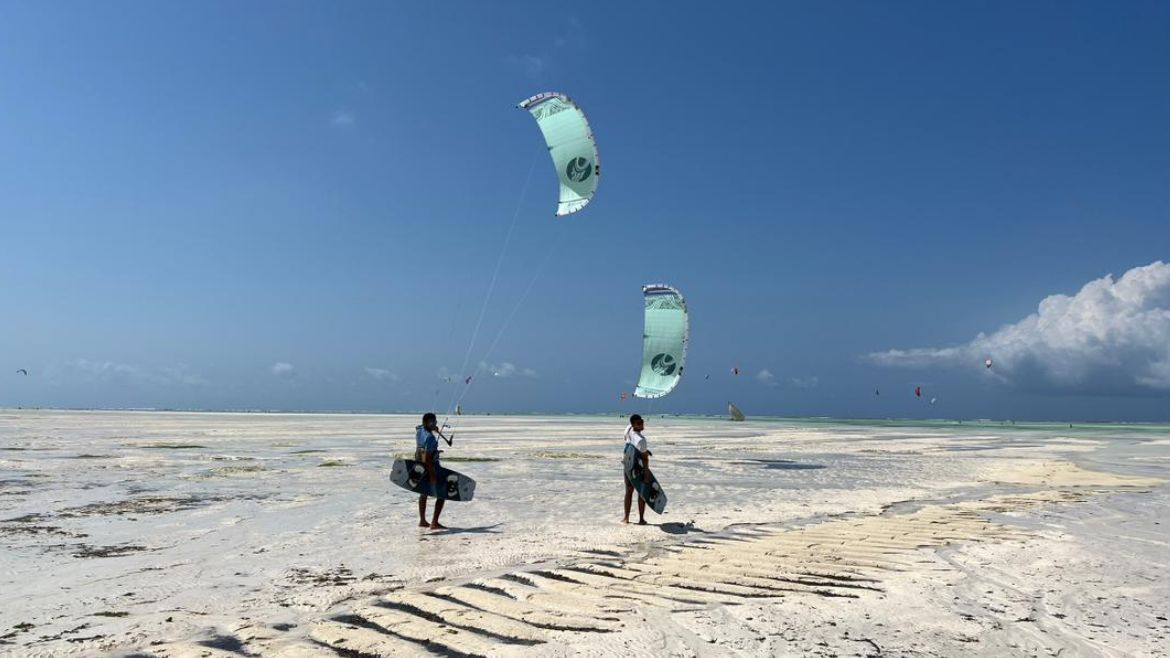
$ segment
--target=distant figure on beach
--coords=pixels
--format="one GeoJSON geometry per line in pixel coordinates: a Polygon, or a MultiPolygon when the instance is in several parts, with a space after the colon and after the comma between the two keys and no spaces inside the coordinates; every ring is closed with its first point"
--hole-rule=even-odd
{"type": "MultiPolygon", "coordinates": [[[[437,471],[439,465],[439,450],[437,436],[442,436],[435,413],[428,412],[422,416],[422,425],[416,427],[416,444],[415,461],[422,463],[426,470],[426,475],[432,485],[432,491],[438,488],[437,471]]],[[[429,523],[426,517],[427,501],[428,497],[425,493],[420,495],[418,504],[420,517],[419,527],[428,527],[433,530],[446,529],[438,521],[445,502],[444,498],[436,497],[433,518],[429,523]]]]}
{"type": "MultiPolygon", "coordinates": [[[[640,415],[636,414],[629,417],[630,424],[625,433],[625,445],[624,450],[628,451],[632,450],[637,452],[637,460],[641,462],[641,475],[645,483],[649,484],[652,479],[649,463],[650,452],[647,440],[643,434],[644,422],[640,415]]],[[[624,516],[623,523],[629,523],[632,500],[635,489],[635,483],[629,478],[633,477],[633,473],[626,473],[623,467],[625,483],[624,516]]],[[[647,525],[644,516],[646,504],[645,500],[640,495],[638,499],[639,525],[647,525]]]]}

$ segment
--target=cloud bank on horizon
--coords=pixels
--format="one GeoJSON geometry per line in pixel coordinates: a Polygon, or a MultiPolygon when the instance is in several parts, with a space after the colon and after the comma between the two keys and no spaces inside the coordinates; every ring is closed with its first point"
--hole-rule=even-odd
{"type": "Polygon", "coordinates": [[[1087,283],[1074,295],[1052,294],[1040,302],[1037,312],[988,335],[981,333],[967,343],[955,346],[895,349],[867,354],[865,358],[876,365],[918,368],[941,366],[963,366],[1027,389],[1052,392],[1127,395],[1170,394],[1170,264],[1159,261],[1129,270],[1116,281],[1111,274],[1087,283]],[[992,359],[995,367],[988,369],[983,366],[986,358],[992,359]]]}

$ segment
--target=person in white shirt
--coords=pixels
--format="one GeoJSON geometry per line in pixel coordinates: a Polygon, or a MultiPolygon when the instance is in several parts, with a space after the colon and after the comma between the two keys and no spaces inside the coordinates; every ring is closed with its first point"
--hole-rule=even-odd
{"type": "MultiPolygon", "coordinates": [[[[649,458],[651,454],[646,437],[642,433],[644,429],[644,421],[640,415],[635,414],[629,417],[630,424],[625,433],[625,451],[636,451],[633,471],[625,474],[624,523],[630,523],[629,519],[635,486],[633,478],[641,477],[646,484],[651,483],[651,474],[649,466],[649,458]]],[[[645,501],[640,495],[638,499],[639,525],[647,525],[644,517],[645,501]]]]}

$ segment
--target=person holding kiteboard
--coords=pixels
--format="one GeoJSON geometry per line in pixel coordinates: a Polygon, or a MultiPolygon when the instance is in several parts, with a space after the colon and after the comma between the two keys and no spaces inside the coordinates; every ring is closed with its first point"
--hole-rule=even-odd
{"type": "MultiPolygon", "coordinates": [[[[452,441],[443,435],[437,423],[437,416],[429,411],[422,416],[422,425],[416,426],[416,444],[415,461],[422,463],[426,471],[426,476],[431,484],[431,491],[437,491],[438,484],[437,471],[439,467],[439,450],[437,437],[442,437],[450,445],[452,441]]],[[[433,530],[447,529],[439,523],[439,517],[446,501],[437,494],[432,521],[428,522],[426,516],[427,501],[428,497],[426,493],[421,493],[418,502],[420,518],[419,527],[428,527],[433,530]]]]}
{"type": "MultiPolygon", "coordinates": [[[[628,470],[623,467],[625,483],[624,516],[623,523],[629,523],[632,500],[635,489],[635,483],[632,478],[636,478],[640,474],[645,484],[650,485],[652,477],[649,467],[649,458],[651,454],[647,440],[643,434],[644,422],[640,415],[634,413],[629,419],[630,424],[625,433],[625,445],[624,450],[628,452],[635,451],[634,464],[640,463],[640,467],[628,470]]],[[[639,525],[647,525],[644,516],[646,504],[645,500],[640,494],[638,498],[639,525]]]]}

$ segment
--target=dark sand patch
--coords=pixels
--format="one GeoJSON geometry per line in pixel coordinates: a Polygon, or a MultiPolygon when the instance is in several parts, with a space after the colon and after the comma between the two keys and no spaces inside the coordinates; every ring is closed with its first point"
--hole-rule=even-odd
{"type": "Polygon", "coordinates": [[[0,495],[7,494],[11,495],[26,494],[32,489],[41,486],[22,477],[22,479],[16,479],[0,480],[0,495]]]}
{"type": "Polygon", "coordinates": [[[195,508],[213,502],[217,498],[181,497],[159,497],[155,496],[96,503],[61,510],[54,515],[61,518],[77,518],[95,516],[104,516],[134,514],[158,514],[195,508]]]}
{"type": "Polygon", "coordinates": [[[85,558],[95,558],[116,557],[153,550],[145,546],[127,543],[126,544],[103,546],[96,546],[85,544],[81,544],[73,547],[72,557],[85,558]]]}
{"type": "Polygon", "coordinates": [[[72,532],[55,525],[41,522],[47,517],[39,514],[31,514],[0,521],[0,537],[35,536],[49,536],[79,539],[87,537],[85,533],[72,532]]]}
{"type": "Polygon", "coordinates": [[[740,465],[762,465],[765,469],[784,470],[817,470],[827,468],[822,464],[805,463],[784,459],[752,459],[748,460],[738,460],[729,463],[740,465]]]}
{"type": "Polygon", "coordinates": [[[41,515],[45,517],[54,516],[60,518],[78,518],[96,516],[119,516],[129,514],[161,514],[192,509],[220,502],[234,502],[246,500],[262,500],[268,496],[257,494],[240,494],[229,496],[190,496],[176,497],[152,496],[97,503],[63,509],[51,515],[41,515]]]}
{"type": "Polygon", "coordinates": [[[10,644],[9,640],[13,638],[20,633],[25,632],[36,627],[32,624],[27,622],[21,622],[14,625],[11,631],[0,636],[0,644],[10,644]]]}
{"type": "Polygon", "coordinates": [[[289,569],[287,578],[294,583],[299,584],[326,585],[341,586],[351,584],[357,580],[350,569],[342,565],[334,568],[322,570],[314,570],[309,568],[295,567],[289,569]]]}
{"type": "Polygon", "coordinates": [[[249,465],[245,466],[230,466],[213,469],[204,475],[204,477],[229,476],[265,472],[273,470],[262,466],[254,465],[249,465]]]}
{"type": "Polygon", "coordinates": [[[591,454],[571,452],[545,451],[535,452],[533,456],[539,459],[605,459],[604,455],[591,454]]]}

